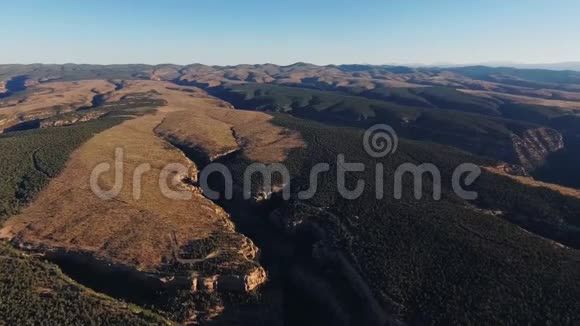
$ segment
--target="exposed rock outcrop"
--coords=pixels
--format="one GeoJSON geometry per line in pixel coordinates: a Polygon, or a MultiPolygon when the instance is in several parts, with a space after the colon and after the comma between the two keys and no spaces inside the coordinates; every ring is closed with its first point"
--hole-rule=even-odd
{"type": "Polygon", "coordinates": [[[258,254],[258,249],[255,245],[249,238],[245,237],[241,238],[241,243],[238,250],[238,253],[245,257],[245,258],[249,260],[253,260],[257,258],[258,254]]]}
{"type": "Polygon", "coordinates": [[[40,122],[40,128],[44,128],[73,125],[77,123],[84,122],[96,119],[107,113],[106,111],[91,111],[93,112],[82,113],[72,112],[68,114],[62,116],[58,116],[44,120],[40,122]]]}
{"type": "Polygon", "coordinates": [[[517,157],[522,165],[527,169],[533,169],[543,164],[547,156],[551,153],[563,148],[564,147],[563,136],[557,131],[553,129],[542,127],[533,129],[529,129],[524,132],[520,136],[516,135],[512,135],[512,141],[517,157]]]}
{"type": "MultiPolygon", "coordinates": [[[[191,288],[192,292],[203,291],[211,293],[216,291],[227,292],[249,292],[257,288],[267,280],[267,275],[264,269],[260,266],[256,260],[258,256],[258,249],[250,239],[238,233],[221,234],[219,247],[204,258],[184,260],[178,257],[175,259],[180,263],[188,264],[190,269],[195,270],[191,275],[191,288]],[[210,259],[214,268],[208,269],[203,263],[209,263],[210,259]]],[[[193,246],[198,245],[194,243],[193,246]]]]}
{"type": "Polygon", "coordinates": [[[494,167],[496,169],[508,175],[516,176],[529,177],[529,174],[523,166],[506,163],[501,163],[494,167]]]}
{"type": "Polygon", "coordinates": [[[203,276],[196,274],[193,275],[192,280],[192,292],[200,291],[213,292],[217,291],[234,292],[251,292],[267,281],[267,275],[263,267],[257,266],[242,274],[219,274],[208,276],[203,276]]]}
{"type": "Polygon", "coordinates": [[[255,289],[266,281],[267,277],[265,270],[261,267],[257,267],[242,275],[220,275],[217,280],[218,284],[218,289],[226,291],[234,291],[247,292],[251,291],[255,289]]]}
{"type": "MultiPolygon", "coordinates": [[[[12,116],[6,119],[0,119],[0,133],[24,129],[31,129],[27,127],[23,128],[21,127],[29,124],[34,121],[40,121],[45,119],[49,119],[55,116],[55,114],[61,114],[64,116],[70,113],[72,113],[75,108],[72,106],[65,106],[62,105],[58,106],[48,107],[42,110],[37,110],[37,111],[19,114],[18,116],[12,116]]],[[[45,123],[45,127],[49,127],[50,123],[48,121],[45,123]]],[[[67,125],[63,119],[62,124],[56,124],[59,125],[67,125]]],[[[39,126],[42,127],[42,122],[39,126]]],[[[87,121],[92,119],[88,119],[87,121]]]]}

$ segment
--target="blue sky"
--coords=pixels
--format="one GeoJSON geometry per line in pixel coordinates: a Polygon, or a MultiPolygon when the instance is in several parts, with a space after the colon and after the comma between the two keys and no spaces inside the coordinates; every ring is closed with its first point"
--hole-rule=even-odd
{"type": "Polygon", "coordinates": [[[374,64],[516,62],[527,63],[580,61],[580,1],[576,0],[482,0],[460,1],[442,0],[370,1],[310,0],[278,1],[230,0],[183,1],[169,0],[113,1],[109,0],[93,1],[61,0],[41,1],[19,0],[0,0],[0,63],[173,63],[181,64],[198,62],[209,64],[266,63],[286,64],[302,61],[318,64],[359,63],[374,64]]]}

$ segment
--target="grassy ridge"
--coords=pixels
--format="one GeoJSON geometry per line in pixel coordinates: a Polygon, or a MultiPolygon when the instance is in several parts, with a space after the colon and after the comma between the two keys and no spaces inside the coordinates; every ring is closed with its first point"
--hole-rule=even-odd
{"type": "Polygon", "coordinates": [[[108,297],[93,292],[75,283],[67,277],[54,265],[30,258],[10,248],[4,244],[0,244],[0,321],[10,325],[29,325],[42,323],[44,325],[156,325],[168,324],[164,319],[152,313],[136,307],[120,303],[108,297]]]}
{"type": "Polygon", "coordinates": [[[386,123],[395,128],[400,135],[412,139],[433,141],[457,147],[479,155],[484,155],[515,163],[519,162],[513,147],[512,138],[513,134],[520,135],[526,130],[538,126],[529,122],[505,119],[497,115],[499,111],[493,102],[479,101],[473,97],[454,90],[443,88],[388,91],[400,94],[411,94],[426,101],[432,106],[436,103],[444,107],[426,107],[425,103],[419,107],[333,92],[301,88],[259,84],[243,84],[226,86],[209,90],[215,95],[232,103],[237,108],[291,113],[296,116],[324,122],[332,122],[352,126],[368,126],[378,123],[386,123]]]}
{"type": "Polygon", "coordinates": [[[347,123],[355,121],[362,121],[371,119],[388,118],[398,122],[404,119],[413,119],[423,111],[417,108],[400,105],[332,92],[309,89],[261,84],[244,84],[238,85],[226,86],[220,89],[211,90],[238,108],[255,110],[281,112],[289,112],[297,115],[330,119],[347,123]]]}
{"type": "Polygon", "coordinates": [[[125,120],[130,116],[136,116],[146,114],[153,111],[155,107],[166,105],[165,101],[150,98],[151,93],[134,93],[124,96],[119,102],[106,103],[98,107],[75,111],[59,115],[43,120],[43,122],[56,122],[61,121],[67,123],[82,118],[85,114],[96,113],[105,116],[99,119],[64,127],[59,127],[7,133],[0,136],[0,158],[3,163],[0,167],[0,176],[4,181],[0,186],[0,223],[4,217],[17,213],[20,208],[31,200],[35,194],[47,184],[50,178],[55,176],[62,170],[67,159],[73,151],[92,136],[125,120]]]}
{"type": "Polygon", "coordinates": [[[307,88],[248,83],[248,84],[224,86],[209,90],[238,107],[244,109],[291,113],[295,115],[309,118],[317,117],[321,120],[331,120],[340,121],[350,125],[354,123],[365,124],[384,122],[402,126],[409,125],[415,128],[424,127],[418,119],[424,115],[437,116],[440,124],[437,131],[445,131],[447,124],[461,125],[469,137],[468,130],[475,126],[475,132],[485,133],[489,131],[496,132],[496,136],[508,136],[513,133],[518,134],[525,129],[539,124],[562,130],[556,120],[563,117],[573,117],[568,110],[538,105],[519,104],[474,96],[447,87],[403,88],[391,88],[381,87],[370,90],[363,90],[350,87],[336,88],[344,93],[307,88]]]}
{"type": "Polygon", "coordinates": [[[378,99],[400,104],[426,108],[439,109],[446,109],[495,116],[500,116],[499,108],[500,102],[492,99],[486,99],[470,95],[459,91],[453,88],[437,86],[433,87],[403,88],[390,88],[380,86],[371,90],[347,87],[338,89],[346,92],[372,99],[378,99]]]}
{"type": "Polygon", "coordinates": [[[63,65],[49,64],[13,65],[0,65],[0,80],[4,79],[8,79],[12,77],[25,75],[29,78],[41,80],[57,78],[59,80],[71,81],[72,80],[109,79],[143,79],[147,77],[147,72],[151,70],[153,66],[137,64],[104,65],[74,64],[65,64],[63,65]]]}
{"type": "MultiPolygon", "coordinates": [[[[85,325],[89,324],[110,325],[139,325],[168,324],[163,318],[137,307],[124,304],[85,288],[66,277],[55,265],[32,258],[13,249],[5,243],[0,243],[0,320],[11,325],[37,324],[41,322],[47,325],[85,325]]],[[[3,181],[0,187],[0,220],[16,213],[47,185],[50,179],[60,173],[72,151],[95,134],[122,122],[126,118],[106,118],[68,127],[59,127],[10,133],[0,136],[0,176],[3,181]]]]}
{"type": "Polygon", "coordinates": [[[110,118],[88,122],[68,127],[60,127],[11,133],[0,135],[0,175],[3,181],[0,185],[0,220],[18,212],[21,208],[33,198],[35,194],[47,185],[50,178],[56,176],[62,169],[71,152],[95,134],[123,121],[123,118],[110,118]]]}
{"type": "MultiPolygon", "coordinates": [[[[514,124],[525,128],[527,123],[519,123],[499,118],[497,103],[491,100],[485,100],[448,88],[440,87],[409,89],[378,89],[373,92],[385,92],[381,95],[371,95],[371,91],[356,94],[362,96],[355,96],[334,92],[283,86],[259,84],[243,84],[226,86],[209,90],[240,108],[245,109],[279,112],[286,112],[303,117],[338,121],[351,125],[357,122],[362,125],[367,125],[378,122],[385,122],[394,125],[404,126],[410,124],[417,128],[421,127],[420,120],[414,121],[425,114],[440,115],[440,123],[461,124],[466,131],[477,121],[483,126],[476,129],[486,133],[489,128],[497,130],[503,126],[502,135],[506,136],[518,130],[510,130],[514,124]],[[486,124],[491,127],[485,129],[486,124]]],[[[444,130],[445,125],[439,127],[444,130]]]]}
{"type": "Polygon", "coordinates": [[[543,88],[555,84],[580,84],[580,72],[572,71],[562,71],[538,69],[521,69],[505,67],[500,67],[496,68],[481,66],[472,66],[470,67],[462,67],[445,69],[475,79],[494,81],[499,81],[507,84],[519,86],[543,88]]]}

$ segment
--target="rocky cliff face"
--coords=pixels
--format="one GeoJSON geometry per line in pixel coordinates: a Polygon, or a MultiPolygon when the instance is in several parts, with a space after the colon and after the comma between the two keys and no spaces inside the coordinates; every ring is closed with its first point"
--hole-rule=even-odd
{"type": "Polygon", "coordinates": [[[258,263],[256,259],[258,256],[258,249],[250,239],[238,233],[228,235],[229,240],[224,240],[219,249],[211,254],[203,260],[219,258],[220,255],[228,258],[224,259],[221,263],[216,264],[215,268],[216,272],[211,274],[201,271],[192,272],[191,285],[192,292],[202,291],[209,292],[221,291],[224,292],[250,292],[266,282],[267,278],[266,272],[258,263]]]}
{"type": "Polygon", "coordinates": [[[519,161],[526,169],[531,170],[542,165],[549,154],[564,148],[563,136],[557,131],[553,129],[542,127],[532,129],[528,129],[520,135],[512,135],[512,141],[515,152],[519,161]]]}
{"type": "Polygon", "coordinates": [[[73,125],[77,123],[84,122],[96,119],[107,113],[106,111],[92,111],[85,113],[72,112],[60,116],[56,116],[52,118],[47,119],[40,122],[40,128],[44,128],[73,125]]]}
{"type": "MultiPolygon", "coordinates": [[[[22,127],[34,121],[44,121],[45,119],[49,119],[53,117],[59,112],[63,114],[71,113],[74,109],[73,107],[63,106],[56,106],[54,107],[49,107],[41,110],[37,110],[33,112],[22,113],[18,115],[14,115],[4,118],[0,117],[0,134],[6,132],[27,129],[31,129],[26,127],[22,127]]],[[[59,125],[58,119],[53,122],[55,122],[55,126],[60,125],[67,125],[72,123],[65,123],[65,120],[61,121],[59,125]]],[[[50,127],[50,121],[45,122],[45,127],[50,127]]],[[[81,121],[75,121],[74,123],[81,121]]]]}
{"type": "Polygon", "coordinates": [[[248,270],[244,273],[236,274],[219,274],[208,276],[194,275],[192,278],[192,292],[203,291],[211,293],[216,291],[231,292],[251,292],[267,281],[267,274],[263,268],[259,266],[255,266],[254,268],[248,270]]]}

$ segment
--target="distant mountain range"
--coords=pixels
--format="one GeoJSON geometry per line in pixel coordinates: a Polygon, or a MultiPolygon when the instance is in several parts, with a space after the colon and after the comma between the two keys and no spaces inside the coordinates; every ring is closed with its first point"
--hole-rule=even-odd
{"type": "Polygon", "coordinates": [[[489,62],[470,64],[437,63],[426,65],[428,64],[408,64],[408,66],[415,67],[437,67],[442,68],[461,67],[472,66],[479,65],[477,66],[500,67],[507,67],[523,69],[536,69],[559,70],[569,70],[580,71],[580,61],[563,62],[551,63],[537,63],[531,64],[512,62],[508,62],[498,61],[496,62],[489,62]]]}
{"type": "MultiPolygon", "coordinates": [[[[408,67],[392,65],[315,65],[301,62],[286,66],[267,64],[222,66],[192,65],[75,65],[0,65],[0,221],[0,237],[11,241],[0,241],[0,321],[10,324],[65,324],[74,319],[110,325],[171,325],[170,321],[218,325],[346,325],[392,326],[490,324],[580,325],[580,120],[580,71],[477,66],[445,67],[408,67]],[[107,202],[93,192],[94,166],[114,160],[126,166],[121,180],[129,181],[139,166],[150,166],[138,190],[128,182],[107,202]],[[280,164],[289,171],[259,178],[246,179],[256,164],[280,164]],[[202,171],[211,161],[226,168],[231,178],[209,177],[204,188],[202,171]],[[341,156],[366,168],[341,177],[341,156]],[[171,190],[191,195],[188,199],[164,196],[159,180],[172,181],[171,190]],[[366,142],[367,128],[386,125],[396,131],[397,138],[374,132],[366,142]],[[456,171],[466,164],[482,172],[473,182],[456,171]],[[383,140],[398,145],[387,156],[375,158],[383,140]],[[362,194],[347,199],[338,185],[357,188],[362,181],[362,194]],[[186,171],[163,177],[165,163],[187,167],[186,171]],[[478,195],[471,200],[456,192],[456,182],[478,195]],[[328,163],[326,174],[312,174],[320,163],[328,163]],[[396,172],[407,165],[413,170],[398,179],[396,172]],[[313,198],[301,198],[304,189],[315,189],[313,198]],[[220,199],[210,201],[208,190],[213,189],[220,199]],[[41,259],[26,252],[45,255],[41,259]]],[[[99,176],[98,186],[113,189],[118,172],[99,176]]]]}

